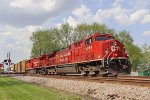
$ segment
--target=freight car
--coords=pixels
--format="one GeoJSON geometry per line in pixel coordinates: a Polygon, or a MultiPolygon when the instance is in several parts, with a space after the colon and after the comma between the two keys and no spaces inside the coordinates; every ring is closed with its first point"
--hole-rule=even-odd
{"type": "Polygon", "coordinates": [[[131,70],[131,68],[128,55],[126,54],[124,45],[109,34],[103,34],[97,33],[93,35],[88,37],[87,38],[77,42],[70,45],[66,48],[65,49],[49,53],[48,55],[41,55],[41,56],[37,58],[33,58],[26,61],[26,72],[30,74],[64,74],[62,75],[70,74],[95,75],[107,75],[111,74],[115,75],[121,73],[126,74],[130,74],[131,70]]]}
{"type": "Polygon", "coordinates": [[[11,71],[15,72],[13,73],[21,74],[25,74],[26,72],[26,60],[22,60],[24,61],[21,61],[18,63],[12,65],[11,67],[11,71]]]}

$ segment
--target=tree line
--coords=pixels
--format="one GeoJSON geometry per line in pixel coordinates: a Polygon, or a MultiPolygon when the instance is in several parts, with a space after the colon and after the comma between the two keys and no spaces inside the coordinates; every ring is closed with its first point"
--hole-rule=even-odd
{"type": "Polygon", "coordinates": [[[47,54],[53,51],[56,51],[66,47],[72,43],[76,42],[85,38],[86,37],[95,33],[100,33],[102,34],[109,33],[125,45],[126,49],[127,52],[130,58],[130,60],[132,64],[132,70],[136,71],[138,68],[142,68],[143,69],[147,67],[150,67],[150,45],[144,44],[141,48],[140,46],[135,44],[133,39],[130,34],[130,33],[125,30],[121,31],[117,33],[114,29],[108,27],[107,25],[103,24],[94,23],[89,25],[90,24],[81,24],[76,26],[78,27],[72,27],[67,23],[65,23],[60,26],[61,27],[56,27],[49,29],[42,30],[38,30],[32,33],[32,35],[30,39],[33,43],[31,54],[31,57],[37,57],[42,54],[47,54]]]}

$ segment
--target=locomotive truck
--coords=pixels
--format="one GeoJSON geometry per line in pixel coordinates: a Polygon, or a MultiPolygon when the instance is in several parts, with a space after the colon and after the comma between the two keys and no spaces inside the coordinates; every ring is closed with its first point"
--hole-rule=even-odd
{"type": "MultiPolygon", "coordinates": [[[[126,52],[124,45],[109,34],[103,34],[97,33],[95,34],[75,43],[73,43],[66,48],[58,51],[50,52],[50,53],[46,55],[46,54],[40,56],[36,58],[32,58],[28,60],[26,60],[25,65],[25,71],[22,71],[23,72],[30,74],[59,74],[63,75],[70,74],[92,75],[109,75],[126,74],[130,74],[131,70],[131,68],[129,58],[126,52]]],[[[21,73],[21,66],[17,68],[20,68],[21,73]]],[[[17,65],[21,65],[23,64],[19,64],[17,65]]]]}

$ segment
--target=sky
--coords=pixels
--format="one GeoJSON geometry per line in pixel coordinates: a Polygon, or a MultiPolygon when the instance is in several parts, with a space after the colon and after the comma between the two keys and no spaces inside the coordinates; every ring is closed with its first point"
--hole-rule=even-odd
{"type": "Polygon", "coordinates": [[[105,24],[109,27],[115,29],[117,33],[122,30],[127,30],[133,38],[135,44],[142,45],[146,43],[150,45],[150,0],[0,0],[0,62],[7,58],[7,53],[11,51],[11,58],[13,63],[15,63],[25,59],[29,59],[30,57],[32,45],[32,41],[29,40],[33,32],[40,29],[49,29],[52,27],[59,27],[62,23],[67,22],[73,27],[75,27],[79,24],[85,23],[90,24],[96,22],[100,24],[105,24]]]}

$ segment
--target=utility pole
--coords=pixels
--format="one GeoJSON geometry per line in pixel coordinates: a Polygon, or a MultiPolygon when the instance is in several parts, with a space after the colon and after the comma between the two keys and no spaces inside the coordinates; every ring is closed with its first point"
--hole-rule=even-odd
{"type": "Polygon", "coordinates": [[[10,69],[11,61],[10,56],[11,52],[9,52],[8,54],[7,52],[8,58],[8,63],[10,69]]]}
{"type": "Polygon", "coordinates": [[[9,72],[8,70],[8,76],[9,74],[11,61],[10,56],[11,52],[10,52],[8,53],[7,54],[8,61],[8,65],[9,69],[8,67],[9,72]]]}

